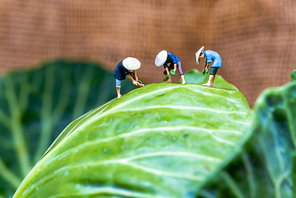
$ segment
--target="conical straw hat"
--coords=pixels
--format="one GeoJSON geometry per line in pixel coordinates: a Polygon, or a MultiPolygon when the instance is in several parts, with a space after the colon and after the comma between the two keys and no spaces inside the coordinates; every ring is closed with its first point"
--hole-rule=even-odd
{"type": "Polygon", "coordinates": [[[204,52],[204,46],[202,46],[196,53],[196,62],[198,65],[200,60],[199,57],[202,52],[204,52]]]}
{"type": "Polygon", "coordinates": [[[123,65],[126,69],[131,70],[136,70],[140,68],[141,64],[141,62],[137,59],[132,57],[128,57],[123,60],[123,65]]]}
{"type": "Polygon", "coordinates": [[[166,50],[161,50],[163,51],[159,52],[155,59],[155,65],[159,67],[160,66],[164,64],[167,59],[167,57],[168,55],[166,50]]]}

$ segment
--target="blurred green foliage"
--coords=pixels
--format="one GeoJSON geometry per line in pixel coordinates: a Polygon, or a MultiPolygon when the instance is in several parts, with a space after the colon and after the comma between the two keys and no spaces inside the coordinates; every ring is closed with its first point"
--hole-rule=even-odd
{"type": "Polygon", "coordinates": [[[291,81],[296,81],[296,70],[293,70],[291,74],[291,81]]]}
{"type": "Polygon", "coordinates": [[[254,107],[255,113],[252,125],[252,135],[242,149],[242,152],[222,171],[208,184],[208,188],[204,188],[202,192],[203,197],[210,198],[238,197],[241,198],[260,198],[264,197],[273,198],[292,198],[296,196],[295,185],[295,177],[296,173],[295,164],[296,160],[295,156],[296,150],[296,82],[292,81],[284,86],[266,89],[257,99],[254,107]]]}
{"type": "MultiPolygon", "coordinates": [[[[59,60],[52,60],[41,64],[39,68],[8,73],[0,78],[0,180],[0,196],[7,197],[11,197],[20,183],[53,141],[70,122],[92,109],[116,97],[115,80],[113,73],[103,70],[98,63],[85,61],[59,60]]],[[[123,94],[137,87],[128,80],[123,80],[121,94],[123,94]]]]}

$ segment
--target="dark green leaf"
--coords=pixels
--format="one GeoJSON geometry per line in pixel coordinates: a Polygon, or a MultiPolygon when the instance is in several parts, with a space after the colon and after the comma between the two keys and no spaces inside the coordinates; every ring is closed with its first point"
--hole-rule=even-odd
{"type": "Polygon", "coordinates": [[[296,196],[295,180],[296,170],[295,172],[296,134],[296,82],[292,82],[279,88],[269,88],[262,93],[257,100],[255,106],[255,113],[253,127],[252,136],[247,142],[241,155],[231,162],[225,170],[220,173],[220,177],[216,177],[201,194],[205,197],[233,197],[256,198],[268,197],[269,198],[291,198],[296,196]]]}
{"type": "MultiPolygon", "coordinates": [[[[0,80],[0,182],[0,196],[11,197],[22,180],[42,155],[48,147],[65,127],[73,120],[90,110],[116,97],[115,80],[111,72],[107,72],[101,69],[98,64],[91,62],[80,62],[57,60],[44,63],[40,68],[30,70],[14,72],[2,76],[0,80]]],[[[123,88],[122,93],[125,93],[136,87],[127,79],[123,84],[123,88]]]]}
{"type": "Polygon", "coordinates": [[[194,197],[199,188],[219,171],[240,149],[250,134],[249,129],[253,113],[243,95],[239,91],[212,88],[191,84],[185,85],[166,83],[148,85],[130,92],[121,98],[113,100],[91,111],[74,121],[62,132],[43,157],[36,165],[22,183],[14,197],[30,198],[49,197],[96,197],[100,196],[111,197],[194,197]]]}
{"type": "Polygon", "coordinates": [[[296,81],[296,70],[293,70],[291,74],[291,81],[296,81]]]}

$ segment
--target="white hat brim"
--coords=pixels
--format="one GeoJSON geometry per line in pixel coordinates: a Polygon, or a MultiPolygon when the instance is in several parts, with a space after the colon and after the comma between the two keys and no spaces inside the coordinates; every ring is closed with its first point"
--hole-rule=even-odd
{"type": "Polygon", "coordinates": [[[141,66],[141,64],[139,60],[135,58],[131,57],[128,57],[123,60],[123,65],[126,69],[131,70],[136,70],[140,68],[141,66]]]}
{"type": "Polygon", "coordinates": [[[196,62],[198,65],[200,60],[199,57],[202,52],[204,52],[204,46],[202,46],[196,53],[196,62]]]}
{"type": "Polygon", "coordinates": [[[155,65],[158,66],[158,67],[163,65],[167,59],[167,57],[168,55],[166,50],[161,50],[163,51],[159,52],[155,59],[155,65]]]}

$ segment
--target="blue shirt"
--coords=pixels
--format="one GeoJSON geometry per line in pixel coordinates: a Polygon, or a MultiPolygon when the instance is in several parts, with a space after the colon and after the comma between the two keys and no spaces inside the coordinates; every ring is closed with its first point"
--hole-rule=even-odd
{"type": "Polygon", "coordinates": [[[114,71],[114,77],[119,80],[123,80],[126,78],[126,74],[127,76],[130,72],[124,67],[122,62],[124,61],[121,61],[117,66],[114,71]]]}
{"type": "Polygon", "coordinates": [[[166,62],[164,64],[164,68],[167,68],[169,66],[166,64],[170,63],[172,65],[179,62],[180,60],[178,57],[169,52],[167,52],[168,56],[166,62]]]}
{"type": "Polygon", "coordinates": [[[213,63],[211,67],[222,67],[222,60],[219,54],[218,53],[211,50],[207,50],[203,52],[207,60],[206,61],[207,63],[211,63],[213,60],[213,63]]]}

